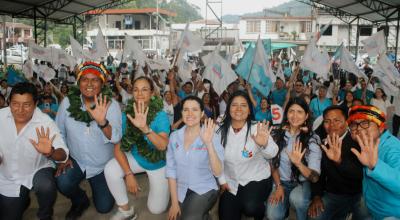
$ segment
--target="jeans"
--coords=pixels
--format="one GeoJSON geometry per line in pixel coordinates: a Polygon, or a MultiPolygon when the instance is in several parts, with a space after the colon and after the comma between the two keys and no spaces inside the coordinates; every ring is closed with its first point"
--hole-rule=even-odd
{"type": "Polygon", "coordinates": [[[184,202],[179,204],[181,209],[181,218],[179,219],[186,220],[205,220],[210,219],[208,212],[212,209],[218,198],[218,191],[213,189],[201,195],[198,194],[189,189],[188,189],[184,202]]]}
{"type": "MultiPolygon", "coordinates": [[[[61,175],[57,178],[57,186],[60,192],[65,196],[71,200],[73,206],[77,206],[88,200],[86,193],[81,189],[79,185],[81,181],[85,179],[86,175],[81,169],[78,164],[75,160],[71,158],[73,163],[73,167],[66,170],[66,172],[61,175]]],[[[114,200],[109,190],[104,176],[104,172],[88,179],[89,183],[91,187],[93,197],[93,201],[96,209],[99,213],[106,213],[110,212],[114,205],[114,200]]]]}
{"type": "Polygon", "coordinates": [[[240,220],[242,215],[243,214],[249,217],[254,217],[255,220],[262,220],[264,216],[265,211],[265,207],[264,203],[271,191],[272,186],[272,182],[271,178],[270,178],[259,181],[252,181],[244,186],[239,185],[238,190],[236,195],[234,195],[228,191],[226,191],[221,195],[219,203],[219,220],[240,220]]]}
{"type": "MultiPolygon", "coordinates": [[[[296,220],[303,220],[307,219],[307,211],[310,201],[311,192],[310,187],[310,182],[306,181],[299,184],[295,182],[281,181],[282,185],[284,189],[284,201],[277,204],[271,204],[268,202],[266,215],[269,220],[281,220],[286,218],[289,210],[289,206],[293,206],[296,211],[296,220]]],[[[273,192],[269,195],[272,196],[273,192]]]]}
{"type": "MultiPolygon", "coordinates": [[[[39,206],[37,214],[37,219],[51,219],[53,212],[53,206],[56,200],[57,194],[57,190],[54,177],[54,169],[49,167],[48,168],[44,168],[36,172],[33,179],[33,185],[32,190],[35,192],[39,206]]],[[[29,204],[29,194],[30,190],[22,185],[20,191],[20,197],[7,197],[0,194],[0,219],[9,220],[17,220],[22,219],[23,214],[29,204]]]]}
{"type": "MultiPolygon", "coordinates": [[[[344,220],[348,217],[351,212],[352,214],[352,220],[367,220],[372,219],[366,207],[361,193],[354,195],[342,195],[334,194],[327,192],[325,192],[322,197],[322,199],[324,206],[324,211],[318,216],[313,220],[344,220]]],[[[308,218],[311,219],[313,218],[308,218]]]]}

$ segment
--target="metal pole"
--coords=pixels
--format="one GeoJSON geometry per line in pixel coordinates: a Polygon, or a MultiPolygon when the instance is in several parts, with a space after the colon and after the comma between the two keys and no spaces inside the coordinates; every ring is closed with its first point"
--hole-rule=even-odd
{"type": "Polygon", "coordinates": [[[348,26],[348,48],[350,52],[351,50],[350,51],[351,44],[351,37],[352,23],[349,23],[348,26]]]}
{"type": "Polygon", "coordinates": [[[6,32],[7,34],[6,27],[6,15],[3,15],[3,52],[4,68],[8,67],[7,66],[7,60],[6,45],[6,32]]]}
{"type": "Polygon", "coordinates": [[[356,61],[358,56],[359,38],[360,33],[359,20],[360,20],[358,16],[357,21],[357,30],[356,41],[355,56],[356,61]]]}
{"type": "Polygon", "coordinates": [[[386,50],[388,50],[388,42],[389,44],[388,40],[389,42],[388,36],[389,38],[389,30],[390,32],[389,28],[390,29],[388,25],[388,21],[386,18],[385,25],[386,25],[384,29],[384,34],[386,42],[385,41],[386,45],[386,50]],[[387,33],[386,31],[387,28],[387,33]]]}
{"type": "Polygon", "coordinates": [[[397,62],[398,45],[399,41],[399,36],[400,20],[400,8],[396,9],[398,10],[397,13],[398,11],[397,15],[398,14],[397,22],[396,33],[396,41],[395,56],[395,62],[397,62]]]}
{"type": "Polygon", "coordinates": [[[77,33],[76,24],[76,16],[74,16],[73,19],[73,35],[75,40],[77,37],[76,31],[77,33]]]}
{"type": "Polygon", "coordinates": [[[36,8],[34,8],[34,32],[35,44],[37,44],[37,36],[38,38],[37,29],[37,19],[36,8]]]}
{"type": "Polygon", "coordinates": [[[44,47],[47,47],[47,17],[45,17],[44,22],[44,47]]]}

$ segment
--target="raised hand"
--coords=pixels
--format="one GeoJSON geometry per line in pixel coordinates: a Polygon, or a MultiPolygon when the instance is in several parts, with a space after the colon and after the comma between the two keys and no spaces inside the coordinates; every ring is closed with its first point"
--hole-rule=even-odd
{"type": "Polygon", "coordinates": [[[103,125],[106,123],[106,117],[107,111],[110,105],[111,105],[111,101],[109,102],[107,102],[107,97],[104,95],[100,94],[98,99],[96,95],[94,98],[95,106],[93,110],[90,106],[86,106],[86,110],[88,111],[91,116],[98,124],[103,125]]]}
{"type": "Polygon", "coordinates": [[[263,147],[267,146],[270,133],[272,129],[272,127],[269,127],[269,122],[265,122],[265,120],[262,122],[258,122],[257,125],[257,133],[256,135],[252,135],[252,137],[256,144],[263,147]]]}
{"type": "Polygon", "coordinates": [[[338,164],[340,164],[341,160],[341,155],[342,141],[339,137],[339,135],[334,133],[332,136],[328,135],[327,137],[327,141],[329,146],[329,150],[325,145],[321,144],[320,146],[325,152],[328,158],[338,164]]]}
{"type": "Polygon", "coordinates": [[[361,164],[368,167],[371,171],[374,168],[378,160],[378,148],[380,141],[380,139],[378,139],[375,144],[372,136],[368,137],[365,133],[361,132],[361,135],[357,135],[357,140],[360,146],[361,150],[359,153],[355,148],[351,148],[351,150],[357,157],[361,164]]]}
{"type": "Polygon", "coordinates": [[[207,119],[205,119],[202,131],[201,132],[200,136],[203,142],[207,147],[210,146],[211,146],[213,137],[214,136],[215,126],[216,126],[213,120],[214,119],[209,118],[207,119]]]}
{"type": "Polygon", "coordinates": [[[133,118],[129,113],[127,116],[130,121],[132,124],[143,132],[147,129],[147,116],[149,109],[148,107],[145,107],[145,105],[143,101],[139,101],[133,105],[135,117],[133,118]]]}
{"type": "Polygon", "coordinates": [[[39,128],[36,128],[37,138],[38,136],[38,140],[36,143],[36,141],[32,139],[28,139],[31,143],[39,153],[46,155],[51,153],[52,149],[52,144],[56,136],[57,135],[52,136],[51,140],[50,137],[50,131],[48,127],[47,128],[45,133],[45,130],[42,125],[39,131],[39,128]]]}
{"type": "Polygon", "coordinates": [[[301,161],[305,153],[306,149],[305,148],[302,152],[302,144],[298,139],[294,144],[293,148],[291,152],[288,152],[286,149],[286,152],[288,155],[291,162],[296,166],[300,165],[301,163],[301,161]]]}

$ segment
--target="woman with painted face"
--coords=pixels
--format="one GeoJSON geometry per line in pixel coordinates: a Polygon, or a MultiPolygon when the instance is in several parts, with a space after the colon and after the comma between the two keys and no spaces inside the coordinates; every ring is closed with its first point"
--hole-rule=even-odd
{"type": "Polygon", "coordinates": [[[222,171],[223,155],[223,148],[218,137],[214,135],[215,125],[212,119],[206,119],[204,124],[201,128],[201,120],[204,114],[204,106],[200,98],[193,96],[188,96],[182,102],[182,119],[185,126],[171,134],[167,152],[167,159],[166,174],[169,184],[171,199],[171,205],[167,219],[175,220],[178,216],[182,219],[208,219],[208,212],[217,201],[218,193],[218,185],[215,178],[221,175],[222,171]]]}
{"type": "Polygon", "coordinates": [[[219,207],[219,219],[224,220],[240,220],[242,214],[257,219],[263,219],[265,210],[264,202],[270,193],[272,186],[271,171],[270,166],[267,160],[275,157],[278,151],[278,147],[270,135],[269,123],[252,123],[254,116],[251,105],[252,104],[247,93],[243,91],[238,91],[232,94],[228,101],[224,119],[217,133],[221,135],[221,142],[225,149],[224,158],[224,170],[223,175],[218,179],[223,192],[220,198],[219,207]]]}
{"type": "Polygon", "coordinates": [[[318,181],[320,171],[321,151],[319,146],[320,140],[318,136],[312,132],[311,126],[312,126],[309,108],[304,99],[300,98],[292,98],[288,103],[285,109],[283,121],[280,128],[273,132],[274,139],[279,147],[279,151],[276,157],[272,161],[272,174],[274,181],[274,189],[269,198],[267,210],[267,218],[271,220],[285,219],[290,205],[292,205],[296,211],[296,219],[303,220],[307,218],[307,210],[310,199],[310,182],[314,182],[318,181]]]}

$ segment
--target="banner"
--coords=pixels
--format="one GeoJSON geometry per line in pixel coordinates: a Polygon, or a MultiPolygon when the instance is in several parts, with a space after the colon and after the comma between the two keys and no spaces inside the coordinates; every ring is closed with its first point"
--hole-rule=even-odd
{"type": "Polygon", "coordinates": [[[271,109],[272,121],[274,125],[279,124],[281,124],[283,119],[283,115],[284,113],[282,107],[276,104],[272,104],[271,107],[271,109]]]}
{"type": "Polygon", "coordinates": [[[364,44],[364,48],[365,50],[371,58],[372,57],[377,56],[377,55],[386,53],[386,45],[384,37],[384,30],[382,30],[370,36],[369,38],[360,41],[364,44]]]}
{"type": "Polygon", "coordinates": [[[200,37],[192,33],[189,29],[189,23],[187,23],[184,31],[181,36],[180,40],[178,42],[177,48],[183,50],[190,52],[192,52],[200,50],[204,43],[204,40],[200,37]]]}

